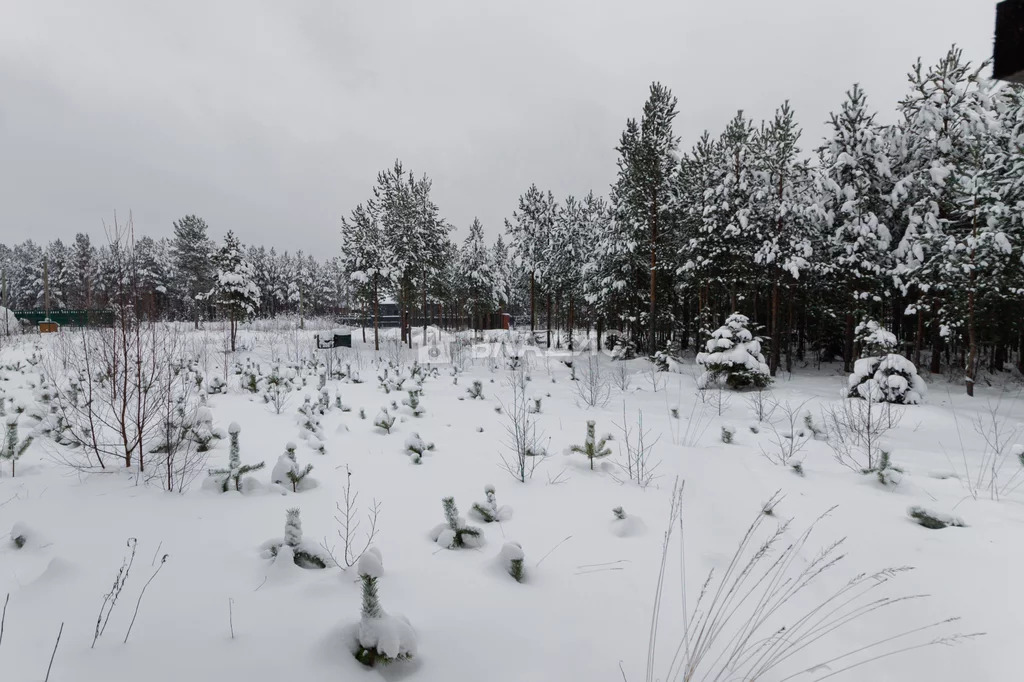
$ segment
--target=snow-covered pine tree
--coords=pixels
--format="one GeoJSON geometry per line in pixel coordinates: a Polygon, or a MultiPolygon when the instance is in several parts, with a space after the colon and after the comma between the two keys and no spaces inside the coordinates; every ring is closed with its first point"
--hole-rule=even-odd
{"type": "Polygon", "coordinates": [[[828,278],[845,296],[844,371],[851,372],[854,358],[854,320],[881,310],[882,301],[887,289],[886,276],[891,269],[889,254],[891,235],[887,223],[892,217],[891,193],[893,181],[886,141],[890,139],[875,122],[875,114],[868,111],[865,92],[856,84],[848,92],[839,112],[830,116],[831,136],[820,151],[827,193],[825,211],[832,229],[828,243],[828,257],[824,263],[828,278]]]}
{"type": "Polygon", "coordinates": [[[210,293],[229,319],[230,347],[232,352],[236,350],[237,329],[238,323],[252,317],[258,309],[261,299],[261,293],[254,281],[255,275],[252,267],[245,257],[245,253],[239,241],[232,231],[228,231],[215,259],[216,267],[216,275],[214,287],[210,293]]]}
{"type": "Polygon", "coordinates": [[[722,327],[713,332],[710,339],[706,343],[706,352],[698,353],[696,362],[706,370],[698,380],[698,386],[706,387],[723,380],[730,388],[739,389],[751,386],[763,388],[771,382],[770,372],[762,354],[759,340],[749,332],[749,319],[742,314],[732,313],[722,327]]]}
{"type": "MultiPolygon", "coordinates": [[[[949,334],[965,327],[969,347],[965,379],[968,395],[973,395],[977,364],[977,319],[982,300],[979,288],[991,272],[999,269],[1011,253],[999,220],[989,221],[989,216],[1001,214],[994,166],[999,133],[998,113],[993,105],[992,84],[981,76],[982,65],[975,67],[964,59],[961,49],[954,47],[936,65],[925,69],[919,59],[909,77],[912,92],[900,103],[905,148],[893,197],[901,203],[905,228],[897,250],[897,280],[905,293],[918,297],[907,312],[929,313],[933,327],[949,334]]],[[[939,348],[933,347],[931,371],[940,370],[939,348]]]]}
{"type": "Polygon", "coordinates": [[[873,320],[867,320],[857,326],[856,341],[861,350],[861,357],[854,364],[852,373],[848,379],[848,397],[859,398],[874,402],[884,402],[902,404],[919,404],[927,392],[927,386],[918,374],[914,364],[896,351],[897,342],[896,337],[873,320]]]}
{"type": "Polygon", "coordinates": [[[469,230],[469,234],[463,244],[460,255],[461,270],[464,280],[465,312],[469,315],[471,324],[474,328],[481,329],[485,327],[485,316],[492,310],[495,297],[491,255],[484,239],[483,228],[478,218],[474,218],[469,230]]]}
{"type": "Polygon", "coordinates": [[[622,241],[618,248],[608,249],[605,256],[614,258],[602,268],[610,272],[617,287],[626,297],[624,314],[628,315],[635,331],[634,337],[643,342],[651,355],[657,348],[657,333],[664,321],[658,317],[657,310],[670,311],[676,247],[673,232],[675,180],[678,165],[676,155],[678,140],[671,129],[678,101],[667,88],[656,82],[652,85],[639,122],[629,119],[619,142],[618,176],[611,192],[611,208],[615,229],[622,241]],[[659,296],[666,305],[659,306],[659,296]]]}
{"type": "Polygon", "coordinates": [[[208,235],[208,226],[202,218],[194,215],[188,215],[173,223],[174,235],[171,248],[175,275],[175,290],[180,305],[185,315],[193,319],[197,329],[202,309],[201,298],[210,290],[214,282],[213,247],[208,235]]]}
{"type": "Polygon", "coordinates": [[[538,283],[543,284],[540,280],[548,257],[549,236],[554,224],[556,211],[556,203],[551,192],[542,192],[535,184],[531,184],[527,191],[519,197],[517,210],[513,214],[511,221],[506,220],[505,226],[516,261],[516,266],[529,282],[530,331],[534,330],[536,322],[536,300],[538,283]]]}

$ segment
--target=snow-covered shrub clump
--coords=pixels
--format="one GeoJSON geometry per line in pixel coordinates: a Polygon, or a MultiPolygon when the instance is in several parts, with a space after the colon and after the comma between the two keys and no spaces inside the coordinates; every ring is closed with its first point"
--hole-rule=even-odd
{"type": "Polygon", "coordinates": [[[406,451],[410,454],[413,459],[414,463],[419,464],[424,453],[434,450],[434,443],[424,440],[419,434],[414,432],[406,439],[405,446],[406,451]]]}
{"type": "Polygon", "coordinates": [[[400,615],[391,615],[384,611],[379,601],[378,588],[378,581],[383,574],[381,554],[377,548],[371,546],[363,555],[357,564],[362,590],[362,602],[361,615],[356,638],[355,658],[361,663],[369,667],[410,658],[415,655],[417,646],[415,633],[407,619],[400,615]]]}
{"type": "Polygon", "coordinates": [[[496,500],[496,495],[494,485],[486,485],[484,489],[486,498],[485,502],[474,503],[472,507],[475,516],[487,523],[502,521],[511,518],[511,509],[504,506],[499,506],[496,500]]]}
{"type": "Polygon", "coordinates": [[[900,354],[892,352],[896,346],[896,339],[891,333],[881,328],[872,320],[857,326],[858,338],[863,354],[871,353],[855,361],[854,369],[848,380],[848,397],[865,399],[870,401],[903,404],[918,404],[922,401],[928,390],[912,362],[900,354]]]}
{"type": "Polygon", "coordinates": [[[303,541],[303,535],[299,509],[293,508],[286,511],[286,521],[283,539],[272,540],[264,544],[262,548],[265,557],[279,559],[290,557],[295,565],[307,569],[325,569],[329,562],[317,545],[303,541]],[[287,546],[289,551],[285,552],[280,551],[287,546]]]}
{"type": "Polygon", "coordinates": [[[908,515],[916,522],[923,527],[931,529],[940,529],[948,527],[962,527],[967,526],[961,518],[951,515],[930,510],[920,506],[915,505],[908,508],[908,515]]]}
{"type": "Polygon", "coordinates": [[[483,540],[481,529],[467,525],[465,518],[459,515],[453,497],[446,497],[442,501],[446,522],[438,525],[431,532],[430,536],[432,540],[443,547],[450,549],[461,548],[474,548],[480,546],[483,540]]]}
{"type": "Polygon", "coordinates": [[[705,370],[698,380],[698,385],[703,388],[724,381],[730,388],[739,389],[751,386],[763,388],[771,382],[770,371],[761,352],[760,342],[748,329],[749,319],[742,314],[734,313],[727,318],[725,325],[716,330],[706,344],[706,352],[698,353],[696,361],[705,370]]]}

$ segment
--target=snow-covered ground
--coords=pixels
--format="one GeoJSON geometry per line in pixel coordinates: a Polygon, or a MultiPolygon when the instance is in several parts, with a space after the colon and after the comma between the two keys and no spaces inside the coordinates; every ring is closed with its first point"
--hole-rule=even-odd
{"type": "MultiPolygon", "coordinates": [[[[673,489],[683,481],[687,609],[692,609],[709,569],[721,576],[746,528],[777,491],[779,500],[762,530],[793,520],[776,553],[831,507],[797,561],[811,562],[819,548],[843,537],[842,561],[794,599],[797,609],[810,609],[855,575],[890,567],[917,567],[881,588],[891,595],[930,594],[869,615],[798,653],[786,670],[798,670],[906,630],[958,615],[963,620],[888,644],[878,654],[955,633],[986,632],[985,636],[887,657],[834,678],[856,680],[1006,681],[1020,679],[1018,651],[1024,602],[1024,485],[998,499],[966,482],[992,459],[972,422],[997,409],[1011,435],[1024,414],[1019,388],[980,387],[973,401],[939,377],[931,380],[925,403],[908,407],[882,440],[900,474],[891,486],[840,465],[827,441],[806,426],[824,430],[822,409],[841,404],[848,385],[840,366],[808,367],[776,379],[769,399],[780,404],[769,422],[759,423],[749,403],[753,394],[696,390],[696,372],[652,374],[647,360],[616,362],[598,355],[609,395],[605,406],[588,407],[560,358],[537,356],[528,365],[527,397],[540,399],[537,428],[548,454],[523,484],[501,467],[512,391],[504,358],[469,360],[460,372],[445,363],[423,381],[420,417],[404,404],[405,390],[385,394],[378,380],[377,355],[355,333],[355,348],[332,351],[337,362],[357,368],[364,382],[329,379],[330,407],[321,418],[323,454],[295,417],[304,393],[318,399],[316,369],[297,373],[307,381],[278,415],[229,368],[228,392],[207,397],[216,432],[238,423],[241,464],[266,463],[245,492],[222,493],[199,480],[184,494],[168,493],[127,471],[83,475],[56,461],[63,447],[39,435],[16,465],[0,464],[0,601],[9,593],[0,648],[0,681],[43,681],[61,623],[64,627],[50,677],[53,682],[135,682],[407,679],[428,682],[532,682],[664,679],[684,625],[677,531],[668,555],[652,677],[647,672],[652,613],[673,489]],[[378,594],[385,611],[407,617],[418,639],[415,657],[383,668],[365,669],[351,654],[362,601],[357,569],[306,570],[269,556],[264,543],[284,537],[286,509],[300,508],[304,542],[314,551],[324,539],[339,554],[337,511],[349,473],[364,515],[374,498],[381,504],[375,543],[383,560],[378,594]],[[450,496],[484,538],[481,547],[448,550],[431,539],[431,530],[444,520],[441,498],[450,496]],[[622,422],[636,430],[640,412],[657,477],[644,489],[624,473],[622,422]],[[299,465],[312,464],[315,484],[296,494],[270,484],[272,469],[292,441],[299,465]],[[103,633],[92,646],[101,609],[132,539],[137,541],[134,563],[103,633]],[[916,524],[906,513],[914,505],[962,519],[966,526],[932,530],[916,524]],[[590,419],[613,453],[594,462],[568,448],[583,444],[590,419]],[[491,483],[504,520],[485,524],[469,512],[491,483]],[[803,476],[771,460],[778,440],[786,447],[794,432],[804,447],[790,463],[802,462],[803,476]],[[513,540],[524,550],[525,581],[518,584],[501,565],[513,540]],[[405,446],[414,433],[435,446],[415,465],[405,446]],[[389,434],[373,425],[382,407],[398,418],[389,434]],[[26,544],[18,549],[5,533],[15,525],[26,544]],[[786,402],[794,409],[795,429],[783,423],[786,402]],[[482,398],[468,396],[474,381],[481,381],[482,398]],[[723,426],[735,434],[731,444],[722,443],[723,426]]],[[[229,360],[269,372],[275,356],[288,363],[317,357],[310,329],[286,333],[243,327],[240,350],[229,360]]],[[[55,339],[32,336],[7,343],[0,357],[0,385],[16,406],[36,403],[40,368],[25,362],[34,352],[44,356],[55,339]]],[[[1020,429],[1007,442],[998,481],[1004,484],[1022,468],[1011,446],[1024,440],[1020,429]]],[[[228,465],[228,438],[215,441],[207,467],[228,465]]],[[[814,680],[842,667],[842,660],[791,679],[814,680]]],[[[222,373],[219,355],[205,369],[209,381],[222,373]]]]}

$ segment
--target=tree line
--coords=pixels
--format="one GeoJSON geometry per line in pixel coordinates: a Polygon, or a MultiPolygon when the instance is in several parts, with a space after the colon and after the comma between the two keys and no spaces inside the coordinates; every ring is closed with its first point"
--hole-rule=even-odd
{"type": "Polygon", "coordinates": [[[598,344],[606,332],[648,354],[700,345],[734,311],[747,315],[764,335],[771,374],[800,362],[843,359],[848,371],[857,355],[855,329],[870,319],[890,329],[916,364],[927,361],[932,372],[961,367],[970,393],[980,366],[999,372],[1013,359],[1024,372],[1024,155],[1024,90],[982,77],[986,64],[973,66],[955,46],[933,66],[916,63],[908,75],[908,92],[896,105],[896,123],[880,124],[862,88],[854,84],[829,120],[829,135],[806,152],[801,147],[801,132],[789,102],[780,105],[771,120],[756,123],[740,111],[717,136],[706,132],[685,152],[673,130],[679,102],[667,88],[654,82],[639,118],[628,120],[617,145],[617,173],[607,199],[595,196],[557,198],[533,185],[523,193],[499,240],[488,249],[477,220],[460,249],[449,240],[429,199],[429,185],[403,173],[400,163],[380,175],[371,197],[344,221],[343,267],[371,308],[384,292],[398,292],[406,312],[414,307],[413,292],[471,314],[498,309],[515,311],[532,328],[547,329],[547,343],[573,345],[556,330],[598,329],[598,344]]]}

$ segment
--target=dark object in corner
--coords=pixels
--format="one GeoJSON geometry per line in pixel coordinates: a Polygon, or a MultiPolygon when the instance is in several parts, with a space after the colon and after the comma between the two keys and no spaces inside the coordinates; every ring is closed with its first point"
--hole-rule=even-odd
{"type": "Polygon", "coordinates": [[[1024,85],[1024,0],[1005,0],[997,4],[993,65],[993,78],[1024,85]]]}

